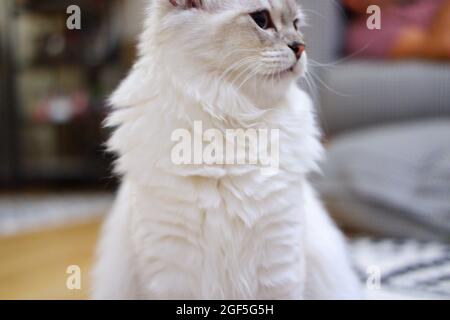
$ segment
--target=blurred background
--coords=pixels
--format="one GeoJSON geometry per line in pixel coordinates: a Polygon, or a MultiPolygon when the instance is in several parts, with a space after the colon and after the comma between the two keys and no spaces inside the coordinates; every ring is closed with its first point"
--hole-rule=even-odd
{"type": "MultiPolygon", "coordinates": [[[[337,223],[346,231],[351,241],[351,253],[363,284],[368,282],[368,295],[372,298],[450,298],[450,144],[450,0],[301,0],[310,24],[305,30],[311,69],[307,78],[300,80],[300,85],[315,98],[329,156],[323,166],[323,175],[313,178],[337,223]],[[371,3],[381,7],[381,29],[368,30],[366,10],[371,3]]],[[[85,299],[89,297],[89,274],[99,227],[113,200],[117,181],[111,174],[112,156],[104,152],[103,144],[110,133],[101,127],[108,110],[106,98],[123,78],[134,60],[136,38],[140,31],[146,0],[1,0],[0,5],[0,299],[85,299]],[[67,6],[77,4],[82,12],[82,30],[67,30],[67,6]],[[68,290],[66,268],[76,264],[82,269],[82,290],[68,290]]]]}

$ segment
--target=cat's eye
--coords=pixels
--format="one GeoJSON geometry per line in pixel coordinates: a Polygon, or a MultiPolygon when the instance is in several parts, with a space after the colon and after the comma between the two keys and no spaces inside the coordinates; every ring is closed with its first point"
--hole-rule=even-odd
{"type": "Polygon", "coordinates": [[[270,14],[268,10],[262,10],[250,14],[250,15],[257,25],[261,28],[265,30],[270,28],[274,28],[274,27],[270,14]]]}
{"type": "Polygon", "coordinates": [[[294,23],[294,28],[297,30],[299,30],[299,25],[300,21],[298,18],[294,20],[293,25],[294,23]]]}

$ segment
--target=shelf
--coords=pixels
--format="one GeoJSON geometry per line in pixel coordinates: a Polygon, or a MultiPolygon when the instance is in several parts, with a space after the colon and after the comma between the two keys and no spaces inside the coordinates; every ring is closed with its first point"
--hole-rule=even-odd
{"type": "MultiPolygon", "coordinates": [[[[120,0],[11,0],[8,4],[14,4],[13,15],[8,16],[10,22],[7,29],[0,30],[9,37],[7,69],[11,88],[8,92],[6,110],[11,116],[0,118],[0,127],[8,132],[0,136],[0,146],[3,150],[3,142],[8,143],[7,155],[14,166],[14,174],[7,178],[2,166],[0,168],[0,182],[12,183],[77,181],[97,181],[103,177],[109,177],[112,159],[110,155],[105,154],[103,145],[107,138],[108,132],[102,126],[107,110],[106,98],[118,84],[129,67],[129,61],[123,57],[123,44],[118,27],[112,24],[121,22],[115,15],[118,8],[113,8],[120,0]],[[79,5],[82,9],[83,29],[79,31],[70,31],[65,28],[66,8],[71,4],[79,5]],[[64,111],[69,110],[70,118],[64,111]]],[[[5,48],[0,48],[2,57],[6,55],[5,48]]]]}

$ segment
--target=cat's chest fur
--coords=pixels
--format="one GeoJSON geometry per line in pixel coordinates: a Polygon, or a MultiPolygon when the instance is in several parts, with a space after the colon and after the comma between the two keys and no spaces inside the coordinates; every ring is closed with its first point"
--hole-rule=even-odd
{"type": "Polygon", "coordinates": [[[207,169],[188,174],[189,168],[173,166],[169,158],[169,148],[155,149],[155,141],[162,140],[161,135],[167,136],[170,130],[154,132],[149,139],[135,139],[131,134],[135,129],[137,133],[148,131],[144,116],[135,117],[134,125],[122,126],[111,142],[119,141],[124,150],[117,166],[126,174],[124,180],[129,198],[129,232],[136,262],[135,266],[142,297],[152,299],[200,299],[204,298],[249,299],[302,299],[304,284],[304,251],[302,247],[304,208],[304,189],[307,182],[306,173],[313,169],[321,150],[312,114],[310,101],[305,94],[295,89],[291,93],[284,109],[267,122],[267,126],[280,130],[280,167],[278,173],[272,176],[265,176],[259,168],[252,169],[251,165],[232,168],[218,177],[209,177],[207,169]],[[128,150],[134,141],[139,141],[141,146],[128,150]],[[156,163],[151,167],[148,163],[156,163]]]}
{"type": "Polygon", "coordinates": [[[261,183],[252,180],[251,176],[235,178],[228,177],[218,180],[211,180],[202,178],[200,182],[194,178],[175,190],[168,188],[141,188],[131,187],[132,202],[130,225],[132,237],[137,259],[137,264],[142,294],[146,298],[170,298],[191,299],[214,298],[220,299],[283,298],[301,298],[303,289],[304,259],[301,246],[303,234],[302,181],[295,185],[288,183],[280,173],[280,177],[261,183]],[[261,192],[247,193],[250,187],[261,192]],[[215,200],[208,202],[204,199],[206,195],[215,200]]]}

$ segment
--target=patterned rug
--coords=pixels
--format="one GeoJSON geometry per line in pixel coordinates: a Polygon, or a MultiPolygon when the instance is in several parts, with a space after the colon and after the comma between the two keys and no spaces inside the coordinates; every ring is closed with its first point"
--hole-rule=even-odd
{"type": "Polygon", "coordinates": [[[351,241],[351,252],[357,269],[366,287],[367,299],[450,299],[450,245],[412,240],[392,240],[386,239],[380,240],[363,238],[351,241]]]}

